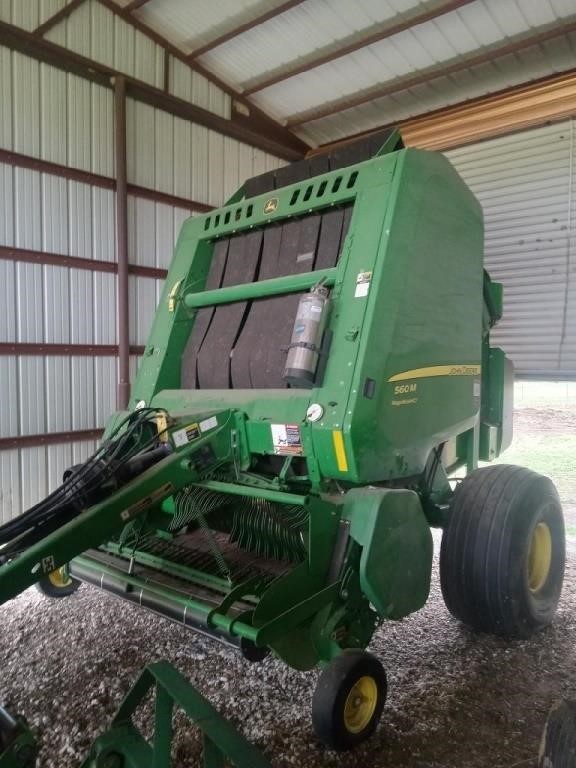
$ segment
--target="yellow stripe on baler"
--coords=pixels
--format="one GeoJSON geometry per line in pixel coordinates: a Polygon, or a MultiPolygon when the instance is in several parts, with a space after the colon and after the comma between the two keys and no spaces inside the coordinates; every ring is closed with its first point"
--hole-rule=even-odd
{"type": "Polygon", "coordinates": [[[453,365],[449,365],[433,366],[415,369],[396,374],[388,379],[388,382],[402,381],[412,379],[445,376],[477,376],[481,374],[481,365],[457,364],[453,365]]]}
{"type": "Polygon", "coordinates": [[[342,431],[338,430],[334,430],[332,433],[334,446],[338,469],[342,472],[348,472],[348,464],[344,444],[342,431]]]}

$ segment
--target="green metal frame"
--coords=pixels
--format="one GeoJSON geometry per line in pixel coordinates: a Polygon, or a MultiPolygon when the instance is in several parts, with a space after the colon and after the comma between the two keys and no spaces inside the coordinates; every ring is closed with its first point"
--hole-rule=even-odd
{"type": "MultiPolygon", "coordinates": [[[[482,220],[480,207],[445,159],[431,153],[403,149],[340,171],[335,171],[274,191],[275,209],[265,214],[270,196],[263,195],[185,221],[132,396],[132,408],[138,401],[167,408],[170,413],[193,412],[200,403],[207,408],[231,407],[245,414],[245,436],[250,453],[273,453],[269,423],[299,423],[310,402],[334,403],[320,424],[302,424],[302,437],[313,487],[319,492],[324,477],[359,485],[420,474],[434,446],[475,427],[481,400],[473,394],[473,386],[480,383],[482,338],[476,318],[482,316],[482,220]],[[238,390],[192,391],[180,390],[180,370],[182,353],[198,308],[307,289],[322,279],[331,287],[333,341],[322,387],[304,391],[286,390],[259,391],[257,397],[238,390]],[[348,238],[336,268],[204,292],[215,238],[230,236],[257,227],[266,227],[296,216],[311,215],[350,202],[354,207],[348,238]],[[476,376],[456,376],[414,381],[421,400],[415,409],[394,407],[397,384],[389,380],[397,374],[426,366],[431,361],[478,370],[476,376]],[[430,272],[426,255],[436,238],[439,263],[414,289],[428,291],[422,304],[437,312],[429,323],[412,318],[414,308],[404,304],[406,273],[430,272]],[[427,344],[408,356],[401,330],[403,322],[425,329],[427,344]],[[453,292],[457,302],[446,307],[445,274],[462,273],[463,290],[453,292]],[[415,227],[414,196],[439,222],[415,227]],[[332,432],[342,431],[347,468],[335,460],[332,432]],[[370,293],[363,301],[354,297],[360,273],[371,275],[370,293]],[[379,382],[378,398],[370,403],[362,394],[366,377],[379,382]],[[460,229],[446,235],[448,215],[461,217],[460,229]],[[429,183],[441,178],[444,193],[427,197],[429,183]],[[450,325],[461,330],[450,335],[450,349],[441,340],[450,325]],[[414,255],[406,265],[398,257],[408,249],[414,255]],[[469,255],[463,265],[461,256],[464,247],[469,255]],[[440,400],[446,405],[441,411],[433,405],[440,400]],[[360,449],[369,441],[370,451],[360,449]]],[[[470,463],[467,449],[460,456],[461,466],[470,463]]]]}
{"type": "Polygon", "coordinates": [[[173,666],[163,661],[150,665],[144,670],[123,701],[108,731],[96,739],[88,756],[79,768],[170,768],[173,733],[172,720],[175,706],[180,708],[201,731],[203,739],[203,768],[223,768],[230,765],[240,768],[271,768],[268,760],[229,723],[216,710],[173,666]],[[150,694],[153,689],[155,696],[154,740],[150,744],[135,726],[133,716],[139,706],[150,694]]]}
{"type": "Polygon", "coordinates": [[[213,448],[216,462],[230,460],[231,456],[228,427],[229,413],[221,412],[218,417],[221,425],[211,433],[183,447],[116,492],[112,497],[91,507],[66,524],[0,567],[0,604],[16,596],[44,576],[69,562],[75,555],[109,540],[128,523],[173,494],[178,489],[199,478],[200,474],[194,463],[194,455],[208,444],[213,448]]]}

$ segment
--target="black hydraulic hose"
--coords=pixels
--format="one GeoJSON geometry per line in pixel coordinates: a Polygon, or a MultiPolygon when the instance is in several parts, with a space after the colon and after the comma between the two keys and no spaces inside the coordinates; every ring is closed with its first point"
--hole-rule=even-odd
{"type": "MultiPolygon", "coordinates": [[[[47,497],[17,518],[0,526],[0,543],[10,542],[35,528],[40,526],[66,508],[86,499],[87,495],[113,477],[116,471],[135,456],[146,450],[149,445],[158,440],[158,433],[143,446],[135,446],[135,450],[131,451],[118,463],[114,464],[114,459],[131,439],[138,428],[142,428],[150,419],[151,414],[157,414],[160,409],[146,408],[137,412],[136,418],[125,433],[113,442],[108,441],[58,488],[47,497]],[[98,463],[103,466],[89,478],[90,471],[97,467],[98,463]]],[[[130,414],[117,427],[114,432],[115,435],[136,414],[130,414]]],[[[6,554],[6,548],[2,548],[0,554],[6,554]]]]}
{"type": "Polygon", "coordinates": [[[11,540],[0,551],[0,561],[5,558],[8,559],[21,552],[60,528],[74,518],[78,513],[73,507],[63,507],[49,519],[44,521],[41,525],[31,527],[16,538],[11,540]]]}
{"type": "MultiPolygon", "coordinates": [[[[148,442],[123,457],[121,461],[115,463],[111,460],[118,453],[119,447],[113,444],[113,450],[102,468],[81,485],[78,480],[79,472],[85,473],[95,460],[104,461],[101,450],[97,452],[87,463],[71,476],[79,489],[71,496],[68,490],[65,502],[57,505],[53,503],[43,508],[31,510],[5,526],[0,527],[0,543],[6,544],[0,550],[0,558],[7,558],[24,550],[71,520],[85,508],[102,499],[90,497],[91,493],[113,479],[114,485],[109,490],[109,494],[167,456],[172,450],[167,443],[148,451],[150,446],[157,442],[159,434],[155,434],[148,442]]],[[[134,429],[146,421],[139,418],[139,424],[134,425],[134,429]]],[[[66,482],[59,490],[66,491],[66,482]]]]}

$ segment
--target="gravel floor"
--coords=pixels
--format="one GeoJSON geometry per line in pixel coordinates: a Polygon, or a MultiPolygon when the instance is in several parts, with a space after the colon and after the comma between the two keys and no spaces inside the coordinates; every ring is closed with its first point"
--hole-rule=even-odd
{"type": "MultiPolygon", "coordinates": [[[[150,661],[166,659],[173,663],[271,759],[274,768],[325,766],[329,768],[498,768],[533,767],[539,739],[548,708],[560,696],[576,697],[576,452],[569,451],[546,469],[557,482],[566,508],[570,546],[564,593],[555,624],[529,641],[512,643],[470,633],[451,618],[443,605],[435,572],[431,598],[424,610],[399,623],[385,625],[376,635],[370,649],[382,659],[389,676],[389,697],[381,725],[373,738],[356,752],[340,755],[324,750],[315,739],[308,714],[316,673],[298,674],[271,658],[252,666],[230,650],[86,586],[68,600],[48,602],[32,589],[0,609],[0,702],[25,715],[43,734],[39,768],[70,768],[76,766],[97,733],[109,719],[140,669],[150,661]]],[[[504,459],[512,462],[530,445],[532,460],[523,462],[540,470],[541,453],[558,446],[558,436],[576,436],[576,412],[523,410],[517,413],[515,446],[504,459]]],[[[182,768],[200,765],[198,733],[184,723],[179,730],[176,765],[182,768]]]]}

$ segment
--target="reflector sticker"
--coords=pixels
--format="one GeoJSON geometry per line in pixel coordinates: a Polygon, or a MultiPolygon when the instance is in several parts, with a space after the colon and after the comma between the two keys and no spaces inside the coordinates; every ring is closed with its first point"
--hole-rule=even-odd
{"type": "Polygon", "coordinates": [[[348,466],[342,432],[336,429],[332,434],[337,464],[339,471],[344,472],[348,472],[348,466]]]}
{"type": "Polygon", "coordinates": [[[275,455],[303,455],[303,450],[299,426],[296,424],[271,424],[272,440],[274,448],[275,455]]]}
{"type": "Polygon", "coordinates": [[[176,301],[176,296],[178,292],[180,286],[183,280],[178,280],[173,286],[170,292],[168,300],[168,311],[172,313],[175,309],[176,301]]]}
{"type": "Polygon", "coordinates": [[[355,293],[355,298],[364,297],[368,295],[372,274],[371,270],[366,272],[361,272],[357,275],[357,279],[355,293]]]}
{"type": "Polygon", "coordinates": [[[171,494],[174,489],[173,483],[166,483],[159,488],[153,491],[147,496],[121,512],[120,517],[124,523],[132,519],[140,514],[150,507],[162,500],[166,497],[171,494]]]}

